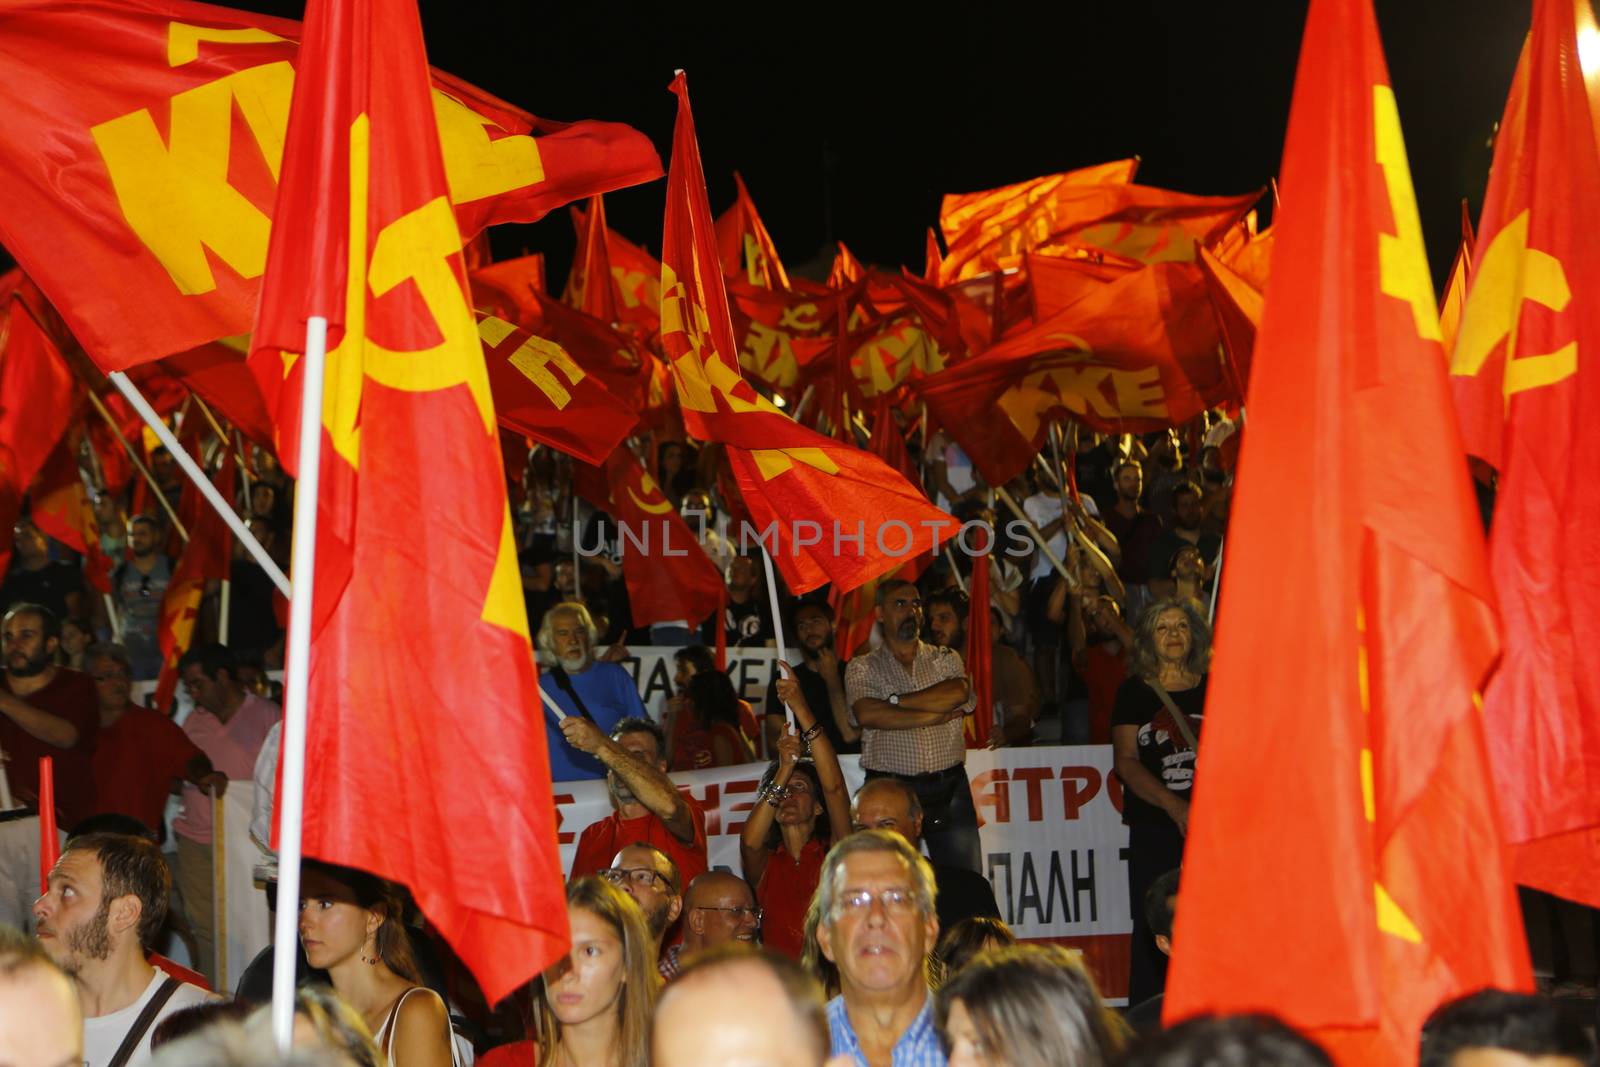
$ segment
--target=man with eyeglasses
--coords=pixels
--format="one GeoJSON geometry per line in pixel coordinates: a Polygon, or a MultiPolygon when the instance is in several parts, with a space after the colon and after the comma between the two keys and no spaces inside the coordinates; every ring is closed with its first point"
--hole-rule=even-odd
{"type": "Polygon", "coordinates": [[[964,715],[972,713],[976,702],[959,652],[922,642],[923,608],[916,585],[898,579],[879,584],[875,612],[885,639],[882,647],[850,660],[845,679],[846,696],[855,719],[862,727],[861,766],[869,779],[886,776],[901,779],[914,789],[925,814],[924,835],[929,854],[936,863],[982,872],[981,854],[976,813],[965,768],[964,715]]]}
{"type": "Polygon", "coordinates": [[[763,916],[749,885],[741,878],[727,871],[713,870],[699,875],[689,886],[684,896],[682,942],[668,948],[661,958],[659,969],[663,977],[669,981],[677,977],[681,969],[679,960],[687,960],[699,953],[728,944],[755,944],[763,916]]]}
{"type": "Polygon", "coordinates": [[[52,757],[58,825],[65,828],[94,813],[96,800],[92,761],[99,726],[93,685],[86,676],[59,664],[60,623],[48,608],[35,604],[16,604],[0,619],[0,647],[4,670],[0,678],[0,750],[7,758],[1,766],[17,808],[0,814],[0,923],[25,927],[39,884],[40,829],[37,812],[40,757],[52,757]]]}
{"type": "Polygon", "coordinates": [[[654,955],[659,956],[661,946],[666,934],[681,913],[683,903],[678,868],[666,854],[648,844],[636,843],[624,848],[615,855],[611,867],[599,873],[634,898],[643,912],[656,947],[654,955]]]}
{"type": "Polygon", "coordinates": [[[817,932],[818,948],[839,969],[841,993],[826,1007],[833,1056],[848,1056],[861,1067],[945,1067],[946,1061],[932,1018],[933,1000],[925,978],[924,957],[937,940],[939,927],[935,909],[936,889],[931,868],[900,834],[882,830],[865,830],[850,835],[830,849],[817,892],[821,919],[817,932]]]}
{"type": "Polygon", "coordinates": [[[128,527],[128,547],[132,557],[117,567],[113,579],[119,617],[122,625],[122,639],[129,651],[135,681],[156,679],[163,663],[158,634],[162,601],[172,574],[172,563],[162,550],[162,527],[149,515],[138,515],[130,519],[128,527]]]}
{"type": "Polygon", "coordinates": [[[203,793],[219,797],[226,790],[227,778],[214,769],[210,759],[170,717],[131,701],[131,660],[121,644],[99,643],[85,650],[85,667],[98,696],[100,732],[93,760],[98,813],[128,815],[158,834],[162,832],[164,807],[176,781],[192,783],[203,793]]]}

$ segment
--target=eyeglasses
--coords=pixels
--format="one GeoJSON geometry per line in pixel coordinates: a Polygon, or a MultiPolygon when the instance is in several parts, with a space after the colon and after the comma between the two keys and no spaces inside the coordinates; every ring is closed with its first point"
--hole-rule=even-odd
{"type": "Polygon", "coordinates": [[[671,892],[670,882],[657,871],[647,868],[626,869],[618,868],[610,868],[599,872],[601,876],[611,883],[620,887],[629,882],[639,888],[647,889],[656,887],[658,882],[662,891],[671,892]]]}
{"type": "Polygon", "coordinates": [[[863,916],[868,915],[874,902],[881,904],[886,914],[893,916],[904,916],[913,911],[919,904],[915,893],[907,889],[892,888],[879,891],[860,890],[844,893],[836,900],[833,910],[836,916],[850,915],[863,916]]]}
{"type": "Polygon", "coordinates": [[[717,906],[696,906],[693,910],[701,911],[706,910],[722,912],[732,915],[736,921],[742,922],[746,916],[752,917],[757,925],[761,924],[763,917],[763,912],[760,907],[746,906],[725,907],[717,906]]]}

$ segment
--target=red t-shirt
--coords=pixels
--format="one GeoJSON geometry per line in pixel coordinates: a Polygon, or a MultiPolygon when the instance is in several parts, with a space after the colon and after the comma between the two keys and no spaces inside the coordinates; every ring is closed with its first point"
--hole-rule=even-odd
{"type": "Polygon", "coordinates": [[[1127,652],[1118,645],[1116,653],[1110,652],[1111,644],[1097,643],[1086,647],[1083,677],[1088,703],[1089,744],[1110,744],[1111,717],[1118,690],[1127,677],[1127,652]]]}
{"type": "Polygon", "coordinates": [[[475,1064],[479,1067],[536,1067],[538,1059],[538,1045],[532,1040],[520,1040],[493,1048],[476,1057],[475,1064]]]}
{"type": "MultiPolygon", "coordinates": [[[[65,720],[77,728],[78,740],[71,748],[61,749],[33,737],[8,716],[0,713],[0,746],[9,758],[5,768],[15,802],[36,806],[39,784],[39,758],[47,755],[53,759],[55,797],[62,831],[96,812],[96,794],[92,759],[99,731],[98,700],[93,682],[85,674],[60,666],[47,686],[19,699],[37,709],[65,720]]],[[[9,674],[0,678],[9,693],[13,693],[9,674]]]]}
{"type": "Polygon", "coordinates": [[[131,704],[111,726],[102,728],[92,762],[98,791],[98,812],[132,815],[154,831],[160,828],[166,803],[175,779],[183,779],[192,760],[204,754],[166,714],[131,704]]]}
{"type": "Polygon", "coordinates": [[[762,909],[762,942],[768,948],[797,960],[803,951],[805,916],[819,882],[827,848],[814,837],[806,843],[798,860],[792,858],[786,848],[779,846],[768,860],[757,890],[758,901],[762,909]]]}
{"type": "Polygon", "coordinates": [[[616,812],[586,828],[580,836],[571,874],[573,879],[609,868],[615,855],[624,847],[640,842],[653,846],[672,858],[679,870],[681,887],[687,887],[693,878],[706,871],[708,862],[704,811],[695,799],[686,794],[681,794],[688,806],[694,828],[693,844],[681,843],[654,814],[648,812],[642,817],[625,820],[616,812]]]}

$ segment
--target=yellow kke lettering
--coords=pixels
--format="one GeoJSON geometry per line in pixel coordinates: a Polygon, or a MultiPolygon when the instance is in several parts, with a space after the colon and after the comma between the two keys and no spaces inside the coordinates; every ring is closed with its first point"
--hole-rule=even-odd
{"type": "MultiPolygon", "coordinates": [[[[270,218],[228,182],[232,143],[232,114],[237,110],[274,181],[279,177],[294,77],[290,63],[280,61],[248,67],[170,97],[167,139],[163,140],[151,111],[143,108],[90,128],[120,208],[132,231],[164,267],[181,295],[196,295],[215,291],[217,284],[205,254],[207,249],[242,278],[256,278],[264,271],[270,218]]],[[[452,203],[467,203],[543,181],[544,173],[536,142],[525,134],[490,140],[488,120],[435,88],[433,100],[452,203]]],[[[168,61],[173,68],[197,60],[202,41],[237,45],[276,42],[282,39],[253,27],[225,30],[174,22],[169,25],[168,61]]]]}

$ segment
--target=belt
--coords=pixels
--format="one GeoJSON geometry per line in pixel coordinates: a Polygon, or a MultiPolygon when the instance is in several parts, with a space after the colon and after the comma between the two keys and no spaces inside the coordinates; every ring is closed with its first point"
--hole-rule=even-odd
{"type": "Polygon", "coordinates": [[[891,777],[911,784],[934,784],[960,776],[965,777],[965,763],[956,763],[943,770],[918,774],[903,774],[895,772],[868,768],[864,771],[868,777],[891,777]]]}
{"type": "Polygon", "coordinates": [[[8,822],[33,817],[37,817],[38,813],[36,809],[23,807],[0,812],[0,823],[8,822]]]}

